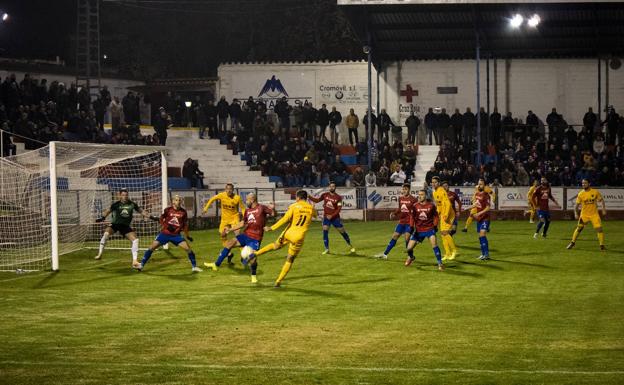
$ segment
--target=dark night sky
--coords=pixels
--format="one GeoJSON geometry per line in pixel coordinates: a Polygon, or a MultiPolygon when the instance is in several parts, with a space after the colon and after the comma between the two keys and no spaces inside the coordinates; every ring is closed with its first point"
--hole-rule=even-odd
{"type": "MultiPolygon", "coordinates": [[[[228,61],[267,61],[333,59],[361,59],[361,47],[346,20],[336,5],[336,0],[139,0],[135,2],[121,0],[123,4],[108,2],[101,3],[101,51],[109,56],[104,66],[137,78],[149,78],[169,76],[215,76],[218,63],[228,61]]],[[[0,55],[4,57],[23,58],[53,59],[58,55],[70,65],[74,62],[73,36],[76,28],[76,0],[0,0],[0,9],[10,14],[9,22],[0,24],[0,55]]]]}

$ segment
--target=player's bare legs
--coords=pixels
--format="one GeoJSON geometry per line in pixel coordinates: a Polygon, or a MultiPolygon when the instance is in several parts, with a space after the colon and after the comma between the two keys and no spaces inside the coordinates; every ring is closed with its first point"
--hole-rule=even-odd
{"type": "Polygon", "coordinates": [[[133,268],[138,262],[138,261],[139,240],[135,232],[131,232],[126,234],[126,238],[131,242],[132,262],[133,268]]]}
{"type": "Polygon", "coordinates": [[[144,265],[150,258],[154,250],[155,251],[162,244],[156,240],[154,240],[146,252],[145,252],[141,262],[136,264],[134,262],[132,267],[140,271],[142,271],[144,265]]]}
{"type": "Polygon", "coordinates": [[[100,260],[102,257],[103,252],[105,248],[105,245],[109,237],[113,235],[114,233],[114,229],[113,231],[112,227],[108,226],[104,231],[103,235],[100,241],[99,247],[99,251],[97,255],[95,257],[96,260],[100,260]]]}
{"type": "Polygon", "coordinates": [[[407,267],[411,265],[415,259],[415,257],[413,254],[413,250],[418,242],[415,241],[410,239],[407,246],[407,251],[408,257],[405,262],[404,265],[407,267]]]}

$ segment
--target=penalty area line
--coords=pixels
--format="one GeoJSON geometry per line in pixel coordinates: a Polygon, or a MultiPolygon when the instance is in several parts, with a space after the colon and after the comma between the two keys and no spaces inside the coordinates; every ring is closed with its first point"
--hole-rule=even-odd
{"type": "Polygon", "coordinates": [[[557,369],[541,370],[503,369],[450,368],[430,368],[372,367],[330,366],[326,367],[304,366],[247,365],[232,365],[177,363],[113,363],[100,361],[96,362],[65,362],[55,361],[45,362],[23,361],[6,361],[0,361],[1,366],[33,366],[104,367],[108,369],[116,367],[123,368],[137,367],[142,368],[181,368],[215,370],[259,370],[308,372],[331,371],[379,372],[438,373],[455,373],[492,374],[525,374],[580,375],[624,375],[624,371],[620,370],[610,371],[597,371],[557,369]]]}

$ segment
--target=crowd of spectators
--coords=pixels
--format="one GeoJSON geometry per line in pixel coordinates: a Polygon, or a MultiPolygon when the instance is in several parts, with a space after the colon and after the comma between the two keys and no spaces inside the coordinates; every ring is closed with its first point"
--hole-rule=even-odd
{"type": "Polygon", "coordinates": [[[158,144],[160,140],[157,135],[151,136],[142,136],[140,130],[139,103],[144,102],[142,95],[129,92],[120,102],[117,97],[113,98],[107,86],[103,86],[95,97],[91,96],[86,88],[79,88],[73,83],[68,86],[58,80],[48,83],[47,79],[36,79],[27,74],[19,81],[13,73],[0,81],[0,128],[5,131],[2,150],[4,155],[14,154],[15,150],[14,142],[24,142],[26,149],[34,149],[45,145],[50,141],[71,141],[122,144],[158,144]],[[104,130],[104,118],[107,110],[110,110],[113,128],[111,133],[104,130]]]}
{"type": "Polygon", "coordinates": [[[429,182],[432,176],[437,175],[455,185],[475,185],[479,177],[485,177],[488,182],[501,186],[526,186],[545,175],[552,185],[569,186],[578,186],[583,178],[588,178],[593,184],[605,186],[624,186],[624,118],[619,116],[614,108],[609,106],[605,121],[601,121],[590,107],[583,117],[583,125],[579,127],[570,126],[554,107],[546,119],[546,124],[530,110],[525,121],[515,118],[508,112],[503,119],[496,110],[489,117],[486,113],[481,117],[484,146],[477,152],[473,137],[458,136],[459,130],[447,131],[438,131],[441,147],[438,158],[426,177],[429,182]],[[479,155],[481,162],[481,168],[477,167],[479,155]]]}

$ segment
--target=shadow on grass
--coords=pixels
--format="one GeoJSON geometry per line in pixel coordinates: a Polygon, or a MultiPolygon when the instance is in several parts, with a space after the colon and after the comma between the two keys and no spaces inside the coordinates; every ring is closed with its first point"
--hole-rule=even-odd
{"type": "MultiPolygon", "coordinates": [[[[485,262],[475,262],[459,260],[452,261],[463,265],[465,265],[475,266],[499,270],[505,270],[505,269],[499,266],[485,262]]],[[[490,259],[490,261],[495,261],[494,259],[490,259]]]]}
{"type": "Polygon", "coordinates": [[[333,292],[325,291],[310,289],[305,289],[298,287],[285,283],[281,288],[275,288],[271,287],[271,290],[277,292],[282,292],[287,293],[291,292],[300,293],[307,295],[315,296],[319,297],[328,298],[355,299],[355,297],[351,295],[346,295],[340,294],[333,292]]]}
{"type": "Polygon", "coordinates": [[[391,281],[394,279],[386,276],[385,278],[367,279],[355,281],[343,282],[332,282],[326,283],[329,285],[349,285],[367,283],[375,283],[391,281]]]}
{"type": "MultiPolygon", "coordinates": [[[[115,269],[118,270],[114,274],[103,276],[99,276],[89,279],[85,279],[66,282],[57,283],[53,284],[49,284],[52,280],[58,273],[49,275],[32,287],[34,289],[39,289],[56,288],[94,282],[114,279],[119,278],[124,278],[130,275],[137,274],[127,267],[123,269],[115,269]]],[[[107,270],[108,273],[111,270],[107,270]]]]}
{"type": "Polygon", "coordinates": [[[491,258],[491,261],[501,262],[506,263],[525,266],[542,268],[545,269],[556,269],[555,267],[541,264],[525,262],[508,260],[502,259],[495,259],[491,258]]]}
{"type": "Polygon", "coordinates": [[[290,278],[287,279],[290,281],[295,281],[305,279],[315,278],[336,277],[344,277],[342,276],[344,275],[340,274],[330,273],[332,274],[317,274],[305,275],[297,276],[290,278]]]}
{"type": "Polygon", "coordinates": [[[455,267],[457,266],[445,266],[445,270],[442,272],[438,271],[436,267],[432,267],[431,270],[420,267],[417,267],[417,269],[428,272],[443,274],[447,274],[477,278],[483,277],[483,275],[479,273],[464,271],[455,267]]]}

